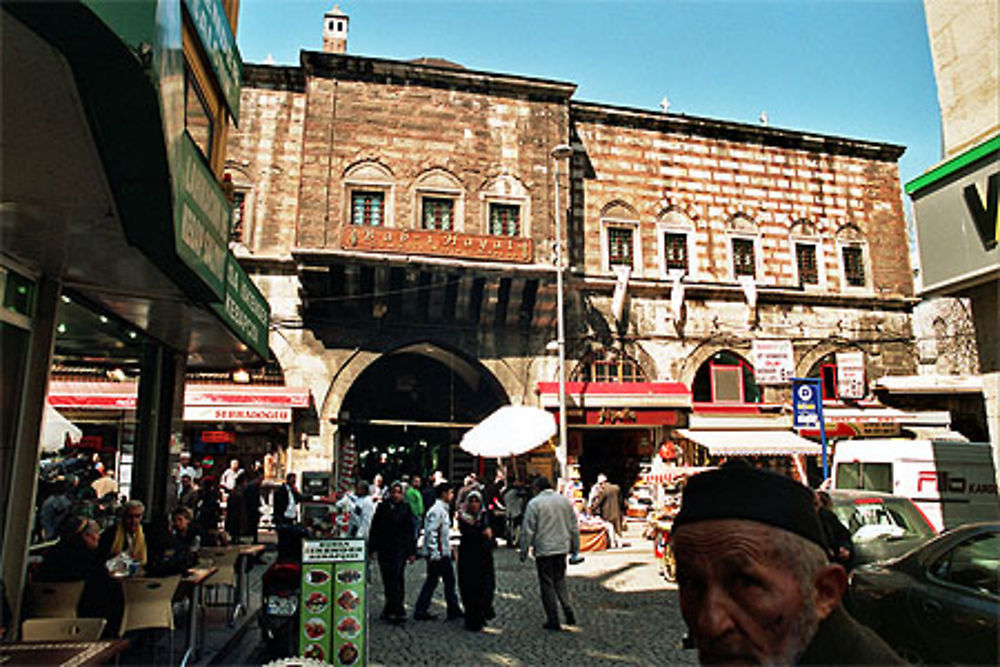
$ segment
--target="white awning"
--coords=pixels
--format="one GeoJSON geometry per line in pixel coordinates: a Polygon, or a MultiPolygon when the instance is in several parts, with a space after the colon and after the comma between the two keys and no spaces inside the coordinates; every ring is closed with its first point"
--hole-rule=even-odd
{"type": "Polygon", "coordinates": [[[789,430],[709,430],[677,429],[678,434],[708,449],[711,455],[787,455],[796,454],[819,455],[822,449],[820,444],[806,439],[789,430]]]}

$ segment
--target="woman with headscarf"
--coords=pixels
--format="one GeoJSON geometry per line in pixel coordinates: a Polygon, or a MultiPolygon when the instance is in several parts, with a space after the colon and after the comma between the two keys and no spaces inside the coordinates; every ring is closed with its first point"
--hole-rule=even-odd
{"type": "Polygon", "coordinates": [[[473,490],[468,493],[458,517],[460,536],[458,563],[458,580],[461,598],[465,611],[465,628],[471,631],[480,631],[487,621],[495,617],[493,602],[495,586],[495,573],[493,559],[493,532],[490,526],[489,514],[483,506],[482,495],[479,491],[473,490]]]}

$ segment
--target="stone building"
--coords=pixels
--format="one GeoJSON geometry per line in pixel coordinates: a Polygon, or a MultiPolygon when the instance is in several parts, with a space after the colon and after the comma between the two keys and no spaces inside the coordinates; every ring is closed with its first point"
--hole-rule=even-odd
{"type": "Polygon", "coordinates": [[[343,43],[325,39],[327,52],[302,51],[299,66],[245,66],[241,126],[230,133],[227,165],[238,196],[235,250],[272,305],[271,347],[290,384],[310,386],[321,416],[322,432],[295,455],[316,462],[354,448],[363,474],[444,467],[459,475],[472,463],[452,446],[466,428],[507,402],[553,407],[557,371],[554,239],[558,200],[567,223],[566,328],[570,454],[591,478],[602,465],[634,473],[692,412],[727,409],[745,413],[780,412],[788,388],[756,386],[751,349],[754,341],[789,341],[796,374],[822,376],[832,399],[837,398],[836,352],[862,351],[867,379],[915,371],[910,315],[914,300],[897,164],[901,146],[577,101],[573,83],[470,70],[440,60],[395,61],[346,54],[343,43]],[[562,143],[573,147],[569,163],[557,166],[551,150],[562,143]]]}

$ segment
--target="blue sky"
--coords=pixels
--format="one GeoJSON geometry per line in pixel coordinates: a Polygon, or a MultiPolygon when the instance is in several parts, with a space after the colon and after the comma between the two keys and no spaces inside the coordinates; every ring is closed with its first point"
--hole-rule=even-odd
{"type": "MultiPolygon", "coordinates": [[[[567,81],[579,85],[574,99],[655,110],[665,95],[673,112],[755,124],[762,110],[777,127],[902,144],[908,147],[899,164],[902,181],[909,181],[940,160],[940,121],[922,2],[915,0],[686,0],[533,0],[337,0],[341,9],[350,15],[349,54],[399,59],[442,57],[470,68],[567,81]]],[[[242,0],[238,40],[244,62],[261,63],[270,57],[278,64],[298,64],[300,49],[321,49],[323,13],[333,6],[333,0],[242,0]]]]}

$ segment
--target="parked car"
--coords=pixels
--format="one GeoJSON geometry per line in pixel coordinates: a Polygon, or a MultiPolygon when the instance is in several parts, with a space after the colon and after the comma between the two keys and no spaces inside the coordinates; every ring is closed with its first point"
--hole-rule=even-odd
{"type": "Polygon", "coordinates": [[[899,556],[935,537],[936,532],[928,520],[909,498],[870,491],[849,491],[836,489],[829,492],[833,503],[833,510],[839,520],[851,533],[854,546],[853,566],[899,556]]]}
{"type": "Polygon", "coordinates": [[[971,523],[945,532],[914,550],[898,558],[857,568],[851,575],[847,604],[854,616],[879,634],[905,658],[912,663],[1000,664],[998,652],[1000,608],[1000,522],[971,523]]]}

